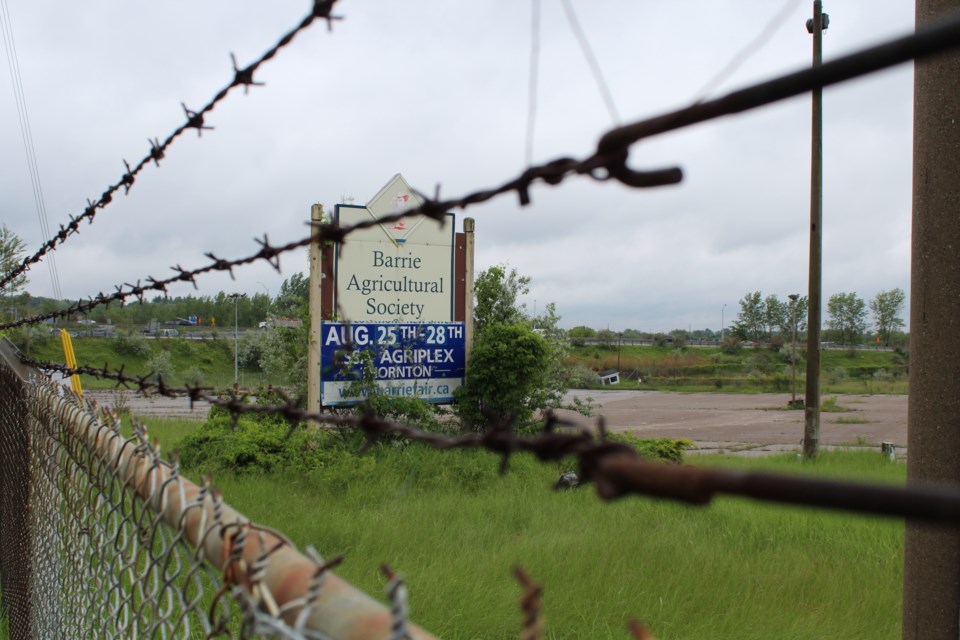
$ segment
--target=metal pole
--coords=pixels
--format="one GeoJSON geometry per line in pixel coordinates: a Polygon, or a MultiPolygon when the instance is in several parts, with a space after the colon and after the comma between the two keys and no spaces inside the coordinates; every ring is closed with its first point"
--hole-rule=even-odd
{"type": "Polygon", "coordinates": [[[721,311],[721,335],[720,337],[721,347],[724,340],[724,333],[725,329],[724,314],[726,304],[723,304],[721,311]]]}
{"type": "Polygon", "coordinates": [[[234,294],[232,295],[235,305],[235,374],[234,387],[238,388],[238,304],[239,294],[234,294]]]}
{"type": "MultiPolygon", "coordinates": [[[[812,459],[818,454],[820,430],[820,345],[822,268],[822,89],[816,88],[812,92],[811,190],[810,213],[810,236],[809,251],[807,364],[803,453],[804,459],[812,459]]],[[[813,36],[813,68],[819,67],[822,63],[822,33],[830,18],[822,12],[822,0],[813,0],[814,18],[807,21],[807,29],[813,36]]]]}
{"type": "MultiPolygon", "coordinates": [[[[960,315],[960,272],[957,268],[957,248],[960,244],[960,223],[957,216],[957,204],[960,200],[960,97],[956,90],[960,69],[960,55],[953,53],[914,64],[913,143],[913,195],[910,318],[910,392],[907,423],[907,486],[960,484],[960,396],[955,389],[960,372],[960,342],[956,338],[957,319],[960,315]]],[[[904,640],[936,640],[960,638],[960,528],[931,527],[907,520],[905,535],[902,636],[904,640]]],[[[960,0],[916,0],[917,29],[960,7],[960,0]]]]}
{"type": "Polygon", "coordinates": [[[791,300],[792,312],[792,337],[791,352],[792,374],[792,394],[790,406],[794,407],[796,403],[796,357],[797,335],[797,306],[798,294],[791,294],[787,297],[791,300]]]}

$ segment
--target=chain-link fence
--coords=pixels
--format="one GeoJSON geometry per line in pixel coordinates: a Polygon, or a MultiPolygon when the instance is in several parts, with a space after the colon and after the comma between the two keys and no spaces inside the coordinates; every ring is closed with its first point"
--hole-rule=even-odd
{"type": "Polygon", "coordinates": [[[324,562],[312,548],[302,555],[283,534],[254,524],[227,505],[208,480],[199,486],[181,476],[176,462],[164,462],[142,427],[133,427],[132,437],[126,439],[115,416],[94,410],[86,402],[18,363],[8,345],[0,345],[0,486],[0,581],[4,614],[8,617],[11,638],[209,638],[213,637],[328,638],[431,638],[406,620],[406,592],[401,580],[390,571],[387,592],[392,604],[390,610],[328,571],[336,562],[324,562]]]}

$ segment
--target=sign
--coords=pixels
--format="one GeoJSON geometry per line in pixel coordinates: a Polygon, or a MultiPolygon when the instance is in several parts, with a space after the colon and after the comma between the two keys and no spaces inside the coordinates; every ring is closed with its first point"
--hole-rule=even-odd
{"type": "Polygon", "coordinates": [[[465,367],[465,336],[463,323],[354,323],[324,322],[321,332],[321,399],[324,406],[357,404],[364,400],[363,393],[356,393],[357,382],[363,379],[363,354],[369,354],[376,383],[383,394],[396,397],[418,397],[431,403],[448,403],[453,401],[453,391],[463,383],[465,367]]]}
{"type": "MultiPolygon", "coordinates": [[[[342,318],[361,323],[378,322],[448,322],[453,320],[454,300],[454,245],[455,227],[453,214],[447,214],[444,225],[421,214],[393,222],[381,223],[350,233],[345,242],[337,247],[335,266],[336,297],[335,307],[342,318]]],[[[423,203],[400,174],[396,174],[365,206],[337,205],[334,212],[340,227],[379,220],[383,216],[419,206],[423,203]]]]}

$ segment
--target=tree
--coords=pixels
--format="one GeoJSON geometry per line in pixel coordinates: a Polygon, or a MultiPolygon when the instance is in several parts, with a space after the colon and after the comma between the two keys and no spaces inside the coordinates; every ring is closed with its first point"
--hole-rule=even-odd
{"type": "Polygon", "coordinates": [[[584,346],[586,338],[594,338],[597,334],[596,330],[586,326],[580,325],[567,331],[567,336],[573,346],[584,346]]]}
{"type": "Polygon", "coordinates": [[[276,314],[281,317],[300,317],[306,314],[309,304],[309,278],[302,273],[296,273],[284,280],[274,303],[273,308],[276,314]]]}
{"type": "Polygon", "coordinates": [[[764,301],[760,290],[752,293],[748,293],[739,301],[740,307],[740,312],[733,324],[733,332],[745,340],[759,341],[764,337],[764,328],[766,324],[766,310],[764,301]]]}
{"type": "MultiPolygon", "coordinates": [[[[25,243],[12,231],[5,224],[0,227],[0,278],[4,277],[11,272],[21,263],[25,250],[25,243]]],[[[26,273],[21,273],[0,289],[0,303],[4,307],[0,311],[5,313],[9,311],[10,298],[17,295],[25,286],[28,281],[26,273]]]]}
{"type": "Polygon", "coordinates": [[[528,293],[530,277],[520,276],[515,268],[508,270],[506,265],[497,265],[479,273],[475,279],[474,288],[475,301],[474,316],[474,331],[478,337],[486,328],[495,324],[516,324],[525,320],[525,305],[518,305],[517,298],[528,293]]]}
{"type": "Polygon", "coordinates": [[[569,353],[569,343],[566,332],[559,328],[560,317],[553,302],[545,305],[543,313],[533,317],[526,315],[526,306],[518,302],[518,297],[528,292],[529,278],[501,264],[479,273],[475,281],[474,346],[470,361],[467,365],[466,383],[457,394],[457,411],[466,426],[477,429],[511,420],[518,426],[525,427],[535,412],[563,406],[563,395],[566,390],[566,369],[563,363],[569,353]],[[544,353],[536,358],[525,332],[537,337],[544,353]],[[511,342],[519,350],[514,358],[503,351],[502,341],[511,342]],[[492,381],[499,376],[512,381],[513,390],[500,387],[492,381]],[[502,355],[507,359],[499,363],[496,358],[489,357],[491,353],[502,355]],[[504,401],[486,394],[504,394],[504,401]],[[524,367],[536,363],[536,371],[524,367]]]}
{"type": "Polygon", "coordinates": [[[890,346],[892,332],[905,326],[904,322],[900,317],[906,298],[904,291],[898,288],[888,291],[880,291],[869,303],[869,307],[874,317],[875,327],[879,338],[884,345],[890,346]]]}
{"type": "Polygon", "coordinates": [[[837,332],[837,340],[840,344],[853,345],[866,329],[866,306],[863,300],[858,297],[854,291],[850,293],[838,293],[833,295],[828,299],[827,308],[829,318],[828,325],[831,329],[837,332]]]}
{"type": "Polygon", "coordinates": [[[766,334],[770,337],[777,333],[785,333],[789,335],[792,328],[790,309],[789,305],[780,301],[776,294],[770,294],[764,300],[763,309],[766,327],[766,334]]]}

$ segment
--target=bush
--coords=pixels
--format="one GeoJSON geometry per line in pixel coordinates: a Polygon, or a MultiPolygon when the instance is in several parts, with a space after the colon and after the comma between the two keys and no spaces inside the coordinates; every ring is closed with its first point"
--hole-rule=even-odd
{"type": "Polygon", "coordinates": [[[161,377],[169,382],[175,372],[173,361],[170,352],[166,350],[161,350],[148,359],[145,365],[150,376],[155,379],[161,377]]]}
{"type": "Polygon", "coordinates": [[[578,363],[572,366],[566,368],[567,377],[567,385],[569,388],[582,389],[588,389],[596,387],[600,384],[598,373],[583,363],[578,363]]]}
{"type": "Polygon", "coordinates": [[[204,381],[204,373],[198,366],[191,366],[183,375],[183,383],[196,387],[202,385],[204,381]]]}
{"type": "Polygon", "coordinates": [[[331,433],[313,428],[298,428],[291,431],[289,424],[280,418],[272,416],[257,418],[242,416],[235,421],[224,410],[212,409],[207,421],[194,432],[184,437],[180,444],[180,460],[184,467],[205,472],[262,473],[283,470],[303,472],[322,467],[332,457],[344,454],[343,450],[328,446],[332,441],[331,433]]]}
{"type": "Polygon", "coordinates": [[[548,350],[542,338],[524,325],[493,324],[478,336],[468,364],[466,383],[455,391],[455,410],[465,427],[475,430],[484,430],[492,425],[500,426],[525,427],[530,424],[535,411],[542,408],[547,380],[548,350]]]}
{"type": "Polygon", "coordinates": [[[143,336],[128,330],[118,330],[114,342],[114,348],[116,353],[145,358],[150,356],[152,352],[147,340],[143,336]]]}
{"type": "Polygon", "coordinates": [[[616,433],[607,435],[607,439],[616,442],[621,442],[629,445],[638,451],[645,458],[668,461],[678,463],[682,462],[684,458],[684,452],[694,446],[692,441],[685,439],[674,439],[666,438],[644,439],[627,432],[628,433],[616,433]]]}
{"type": "Polygon", "coordinates": [[[742,350],[742,341],[738,335],[731,335],[724,339],[721,348],[722,353],[729,355],[738,355],[742,350]]]}

